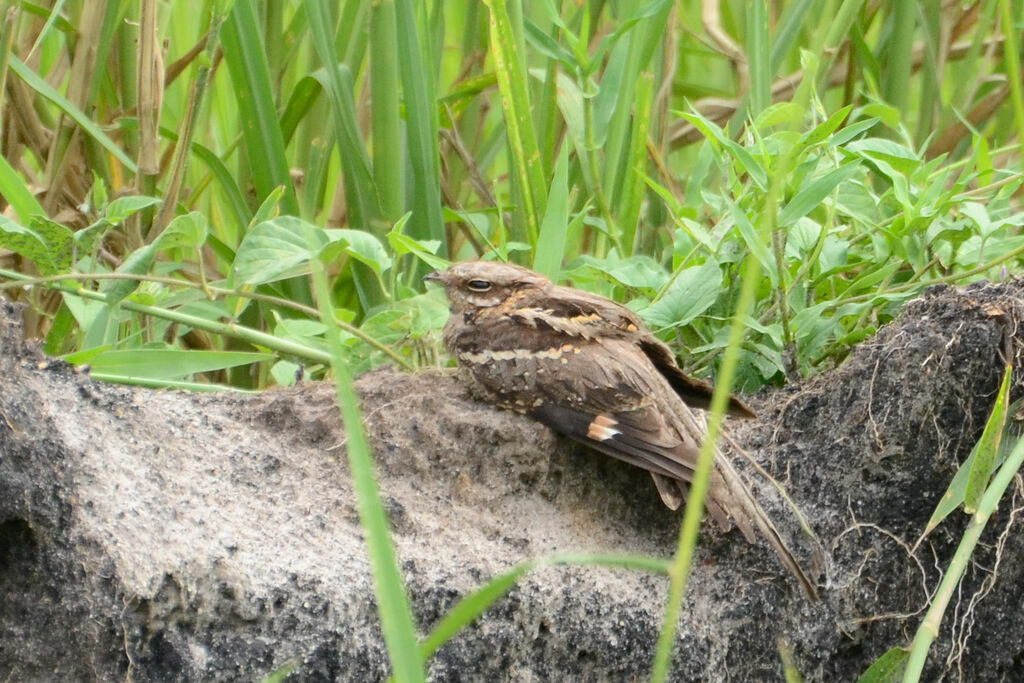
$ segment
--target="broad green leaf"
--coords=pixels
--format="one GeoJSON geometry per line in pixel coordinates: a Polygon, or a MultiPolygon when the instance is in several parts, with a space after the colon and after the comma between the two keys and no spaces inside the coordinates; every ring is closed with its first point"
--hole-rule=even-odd
{"type": "Polygon", "coordinates": [[[990,416],[975,449],[976,458],[970,469],[964,501],[964,511],[968,514],[972,514],[976,511],[982,495],[987,487],[995,468],[996,455],[999,449],[1005,427],[1010,386],[1013,366],[1009,363],[1005,369],[1002,383],[990,416]]]}
{"type": "Polygon", "coordinates": [[[17,172],[4,157],[0,156],[0,193],[13,208],[21,222],[28,223],[35,216],[46,216],[45,210],[29,189],[25,182],[17,172]]]}
{"type": "MultiPolygon", "coordinates": [[[[319,347],[323,345],[323,339],[326,329],[325,325],[317,320],[298,318],[286,318],[275,313],[276,325],[274,329],[275,336],[307,345],[319,347]]],[[[348,336],[347,332],[341,331],[342,336],[348,336]]]]}
{"type": "Polygon", "coordinates": [[[879,122],[879,118],[869,118],[867,119],[853,123],[836,132],[828,141],[828,147],[832,148],[836,147],[840,147],[872,128],[879,122]]]}
{"type": "Polygon", "coordinates": [[[131,350],[108,350],[94,357],[90,363],[93,372],[130,377],[157,379],[182,379],[194,374],[219,370],[274,359],[274,354],[243,352],[187,350],[171,349],[133,349],[131,350]]]}
{"type": "Polygon", "coordinates": [[[617,283],[633,289],[647,289],[660,290],[669,281],[669,276],[661,266],[649,256],[639,255],[623,259],[619,259],[612,256],[606,259],[599,259],[589,256],[580,256],[579,262],[590,268],[610,277],[617,283]]]}
{"type": "Polygon", "coordinates": [[[692,123],[718,148],[723,148],[737,161],[740,166],[750,177],[761,191],[768,190],[768,176],[761,164],[756,160],[746,148],[732,140],[719,126],[697,113],[690,114],[683,112],[675,112],[679,115],[692,123]]]}
{"type": "Polygon", "coordinates": [[[326,262],[330,262],[334,256],[340,253],[345,253],[371,268],[378,276],[391,267],[392,261],[380,241],[370,233],[357,230],[345,229],[325,229],[324,233],[330,242],[321,249],[321,256],[326,262]]]}
{"type": "MultiPolygon", "coordinates": [[[[991,416],[987,423],[981,439],[975,445],[971,453],[961,465],[944,493],[917,543],[932,531],[952,512],[965,502],[967,495],[968,482],[975,465],[982,442],[986,440],[986,434],[992,421],[991,416]]],[[[1014,442],[1013,439],[999,439],[996,451],[995,461],[987,469],[992,470],[1004,460],[1014,442]]],[[[1004,411],[1003,420],[1007,412],[1015,412],[1016,402],[1010,411],[1004,411]]],[[[1003,398],[1001,394],[997,399],[997,406],[1003,398]]],[[[992,409],[994,416],[996,408],[992,409]]]]}
{"type": "Polygon", "coordinates": [[[758,370],[759,376],[756,386],[760,386],[778,374],[785,375],[786,371],[781,352],[777,349],[756,342],[751,344],[751,348],[742,350],[743,358],[758,370]]]}
{"type": "Polygon", "coordinates": [[[847,289],[847,294],[873,290],[877,284],[889,278],[901,268],[904,264],[897,262],[890,262],[871,267],[867,272],[857,278],[847,289]]]}
{"type": "Polygon", "coordinates": [[[852,142],[844,147],[847,151],[857,154],[873,161],[880,166],[884,165],[896,170],[901,174],[909,176],[922,164],[921,158],[905,146],[893,141],[880,138],[868,138],[852,142]]]}
{"type": "Polygon", "coordinates": [[[158,198],[140,195],[127,196],[120,197],[112,201],[106,208],[104,214],[105,219],[115,225],[121,223],[130,216],[146,208],[160,204],[162,200],[158,198]]]}
{"type": "Polygon", "coordinates": [[[410,338],[417,339],[429,333],[441,330],[449,317],[449,306],[447,300],[435,290],[423,294],[419,294],[395,303],[395,309],[407,312],[409,317],[406,329],[410,338]]]}
{"type": "Polygon", "coordinates": [[[542,221],[538,240],[534,252],[533,269],[556,280],[560,273],[563,259],[568,227],[568,156],[567,145],[562,145],[555,167],[548,195],[547,209],[542,221]]]}
{"type": "Polygon", "coordinates": [[[198,248],[206,242],[210,224],[205,216],[197,211],[175,217],[160,235],[160,248],[165,249],[177,247],[198,248]]]}
{"type": "Polygon", "coordinates": [[[815,248],[821,236],[822,226],[818,223],[805,217],[796,221],[788,232],[785,248],[787,257],[794,260],[800,261],[815,248]]]}
{"type": "MultiPolygon", "coordinates": [[[[140,248],[133,252],[121,263],[115,272],[138,275],[148,274],[159,248],[159,241],[140,248]]],[[[100,289],[107,297],[107,306],[111,307],[128,296],[138,288],[140,281],[129,279],[121,280],[107,280],[101,284],[100,289]]]]}
{"type": "Polygon", "coordinates": [[[270,369],[270,373],[277,385],[282,386],[293,386],[296,382],[303,366],[293,362],[285,360],[281,360],[274,364],[270,369]]]}
{"type": "Polygon", "coordinates": [[[723,277],[721,269],[716,262],[710,260],[701,265],[684,269],[677,272],[660,298],[639,313],[654,328],[661,329],[686,325],[713,305],[722,291],[723,277]]]}
{"type": "Polygon", "coordinates": [[[239,284],[261,284],[283,279],[308,272],[308,264],[311,257],[306,234],[311,233],[315,244],[322,247],[328,242],[323,230],[293,216],[282,216],[259,223],[248,232],[238,247],[234,264],[234,273],[239,284]]]}
{"type": "Polygon", "coordinates": [[[986,236],[991,230],[992,221],[985,206],[977,202],[963,202],[959,207],[960,212],[965,215],[973,221],[979,229],[982,236],[986,236]]]}
{"type": "Polygon", "coordinates": [[[279,216],[280,212],[280,202],[285,192],[285,186],[278,186],[268,193],[253,216],[248,227],[252,228],[266,221],[269,221],[279,216]]]}
{"type": "Polygon", "coordinates": [[[75,328],[75,318],[66,304],[62,304],[53,318],[50,329],[47,333],[43,350],[47,355],[54,356],[60,355],[66,350],[73,348],[76,341],[78,332],[75,328]]]}
{"type": "MultiPolygon", "coordinates": [[[[100,312],[106,308],[106,304],[98,301],[83,298],[76,295],[64,292],[63,295],[64,302],[73,317],[81,330],[89,330],[95,319],[100,312]]],[[[85,348],[81,344],[78,348],[85,348]]]]}
{"type": "Polygon", "coordinates": [[[31,224],[33,230],[43,239],[47,246],[49,262],[60,272],[67,271],[70,267],[74,242],[74,235],[69,228],[46,217],[38,216],[32,219],[31,224]]]}
{"type": "Polygon", "coordinates": [[[905,666],[909,656],[909,650],[902,647],[894,647],[880,657],[857,679],[857,683],[899,683],[902,679],[905,666]]]}
{"type": "Polygon", "coordinates": [[[763,130],[781,124],[797,125],[802,121],[804,114],[804,109],[799,105],[793,102],[779,102],[766,107],[757,117],[754,125],[756,129],[763,130]]]}
{"type": "Polygon", "coordinates": [[[397,221],[387,235],[389,243],[396,255],[401,256],[412,254],[436,270],[443,270],[451,264],[447,260],[435,255],[440,247],[440,242],[433,240],[418,240],[403,233],[403,228],[412,214],[407,213],[397,221]]]}
{"type": "Polygon", "coordinates": [[[778,220],[778,227],[783,228],[788,227],[820,205],[825,198],[834,191],[836,187],[852,178],[860,169],[859,162],[853,161],[837,168],[816,179],[798,192],[780,213],[778,220]]]}
{"type": "Polygon", "coordinates": [[[800,310],[793,318],[793,329],[796,335],[798,360],[802,368],[809,367],[812,362],[817,359],[828,340],[833,336],[838,323],[833,316],[824,315],[825,311],[831,306],[831,302],[820,302],[800,310]]]}
{"type": "Polygon", "coordinates": [[[43,275],[51,275],[65,270],[70,262],[70,248],[72,237],[71,230],[42,216],[35,216],[32,220],[32,229],[23,226],[0,214],[0,248],[6,248],[34,261],[43,275]]]}
{"type": "Polygon", "coordinates": [[[773,286],[777,285],[779,281],[778,270],[775,259],[762,239],[759,233],[742,208],[729,198],[724,197],[736,227],[740,234],[744,243],[761,265],[764,272],[768,274],[773,286]]]}
{"type": "Polygon", "coordinates": [[[800,143],[800,147],[809,147],[829,138],[835,130],[839,127],[849,114],[852,109],[853,105],[847,105],[829,116],[827,120],[805,135],[800,143]]]}
{"type": "Polygon", "coordinates": [[[74,233],[73,237],[76,260],[91,254],[99,240],[103,238],[115,226],[105,219],[100,219],[88,227],[74,233]]]}
{"type": "Polygon", "coordinates": [[[392,232],[388,234],[389,243],[398,255],[413,254],[434,269],[441,270],[446,268],[450,265],[449,261],[435,255],[437,240],[418,240],[400,233],[392,232]]]}
{"type": "Polygon", "coordinates": [[[342,229],[324,229],[293,216],[282,216],[263,222],[252,228],[240,244],[236,254],[234,270],[238,282],[245,284],[260,284],[275,281],[308,272],[308,263],[313,256],[309,250],[307,235],[318,248],[317,255],[329,261],[344,253],[372,268],[378,275],[391,267],[391,260],[383,246],[372,234],[361,231],[342,229]]]}

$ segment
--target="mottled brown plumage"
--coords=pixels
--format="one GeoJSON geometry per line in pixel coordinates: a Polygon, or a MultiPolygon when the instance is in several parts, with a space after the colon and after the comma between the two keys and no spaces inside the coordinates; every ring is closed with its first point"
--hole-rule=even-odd
{"type": "MultiPolygon", "coordinates": [[[[547,277],[518,266],[494,262],[464,262],[426,277],[444,285],[452,313],[444,329],[444,343],[490,403],[529,415],[592,448],[650,472],[664,503],[675,510],[684,502],[706,427],[689,406],[707,408],[712,387],[683,375],[671,350],[653,335],[632,311],[602,296],[554,285],[547,277]]],[[[726,529],[734,523],[751,542],[756,528],[764,535],[810,596],[816,593],[772,523],[727,459],[717,452],[706,502],[708,512],[726,529]]],[[[731,413],[752,416],[751,411],[738,399],[731,399],[731,413]]]]}

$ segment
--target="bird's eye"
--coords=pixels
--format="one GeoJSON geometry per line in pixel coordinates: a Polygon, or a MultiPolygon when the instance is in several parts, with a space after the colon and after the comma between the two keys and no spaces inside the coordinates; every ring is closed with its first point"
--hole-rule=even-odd
{"type": "Polygon", "coordinates": [[[475,279],[467,281],[467,287],[471,290],[477,292],[483,292],[487,291],[492,287],[492,283],[486,280],[475,279]]]}

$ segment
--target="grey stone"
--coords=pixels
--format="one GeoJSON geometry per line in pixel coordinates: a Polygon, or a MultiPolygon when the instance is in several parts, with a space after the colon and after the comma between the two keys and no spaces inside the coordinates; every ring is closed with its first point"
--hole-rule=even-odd
{"type": "MultiPolygon", "coordinates": [[[[0,680],[256,681],[291,661],[291,680],[379,681],[389,673],[332,385],[316,383],[258,394],[192,394],[102,384],[22,341],[17,306],[0,301],[0,680]]],[[[908,553],[953,474],[980,434],[1001,374],[1001,352],[1017,354],[1020,284],[931,290],[834,370],[754,399],[760,419],[729,422],[729,433],[786,486],[820,538],[827,560],[819,573],[822,602],[804,600],[767,546],[705,524],[679,627],[671,680],[781,680],[779,642],[788,644],[805,681],[852,680],[888,648],[907,643],[964,527],[959,511],[919,547],[914,558],[908,553]]],[[[531,420],[476,403],[450,374],[402,374],[385,368],[359,378],[363,414],[397,552],[421,632],[427,632],[463,595],[527,558],[579,551],[672,556],[681,517],[662,506],[647,474],[567,443],[531,420]]],[[[648,677],[668,590],[662,575],[592,566],[552,566],[530,572],[511,592],[430,659],[433,680],[634,680],[648,677]]],[[[957,613],[950,612],[933,650],[927,675],[985,681],[1012,678],[1024,655],[1024,585],[1018,480],[1014,503],[999,511],[965,580],[957,613]],[[969,604],[989,576],[995,579],[980,601],[969,604]]],[[[806,562],[814,549],[772,487],[758,479],[765,507],[806,562]]]]}

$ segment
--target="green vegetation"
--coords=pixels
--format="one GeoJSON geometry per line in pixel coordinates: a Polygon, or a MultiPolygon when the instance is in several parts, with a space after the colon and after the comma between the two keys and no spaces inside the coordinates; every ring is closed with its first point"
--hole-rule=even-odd
{"type": "MultiPolygon", "coordinates": [[[[0,0],[0,127],[4,155],[0,161],[0,293],[29,304],[28,334],[44,338],[47,352],[91,365],[102,379],[149,385],[256,390],[334,371],[348,426],[359,429],[348,376],[384,362],[411,368],[441,363],[438,333],[448,313],[440,291],[423,292],[421,275],[454,259],[507,258],[625,302],[685,355],[685,369],[748,390],[827,370],[929,284],[1002,278],[1022,264],[1024,215],[1017,205],[1024,117],[1019,56],[1024,6],[1004,0],[959,3],[865,3],[854,0],[583,2],[352,0],[348,2],[220,0],[192,3],[0,0]]],[[[350,437],[349,448],[374,561],[386,634],[401,678],[423,675],[407,644],[415,634],[376,496],[368,450],[350,437]]],[[[694,510],[674,565],[650,564],[673,577],[673,597],[656,671],[663,677],[699,514],[694,510]]],[[[992,459],[972,478],[969,501],[986,509],[992,459]]],[[[493,600],[530,567],[526,564],[481,590],[493,600]]],[[[462,621],[441,623],[448,635],[490,604],[466,598],[462,621]]],[[[420,650],[425,658],[438,646],[432,638],[420,650]]],[[[634,559],[603,559],[635,568],[634,559]]]]}

